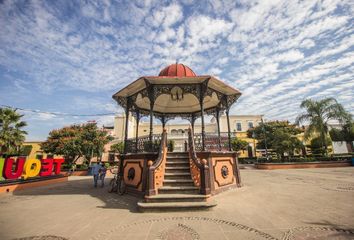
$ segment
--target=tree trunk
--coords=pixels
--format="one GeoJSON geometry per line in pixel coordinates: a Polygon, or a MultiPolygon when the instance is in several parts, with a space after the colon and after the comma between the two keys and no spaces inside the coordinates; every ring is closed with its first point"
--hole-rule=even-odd
{"type": "Polygon", "coordinates": [[[321,141],[322,139],[321,143],[322,141],[321,151],[323,156],[327,156],[327,145],[325,135],[322,131],[321,136],[321,141]]]}
{"type": "Polygon", "coordinates": [[[306,150],[306,146],[302,146],[301,150],[302,152],[302,154],[305,158],[307,154],[306,150]]]}
{"type": "Polygon", "coordinates": [[[352,142],[347,141],[346,144],[348,152],[348,153],[352,153],[353,151],[353,149],[352,142]]]}
{"type": "Polygon", "coordinates": [[[75,160],[75,157],[73,161],[72,164],[76,164],[77,160],[82,156],[77,156],[75,160]]]}

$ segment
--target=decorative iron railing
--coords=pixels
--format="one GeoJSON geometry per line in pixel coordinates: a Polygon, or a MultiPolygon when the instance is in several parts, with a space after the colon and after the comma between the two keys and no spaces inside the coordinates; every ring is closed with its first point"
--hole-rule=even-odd
{"type": "Polygon", "coordinates": [[[160,176],[163,176],[165,172],[165,168],[167,152],[167,134],[165,128],[160,136],[160,144],[158,147],[158,156],[155,162],[149,161],[148,164],[149,167],[148,172],[148,189],[147,194],[148,196],[155,195],[157,192],[157,188],[162,186],[163,178],[160,176]]]}
{"type": "Polygon", "coordinates": [[[150,141],[150,139],[149,135],[136,138],[132,138],[128,139],[125,143],[126,145],[126,149],[127,153],[131,153],[148,152],[158,152],[160,145],[161,139],[161,135],[157,134],[153,134],[152,137],[152,141],[150,141]]]}
{"type": "Polygon", "coordinates": [[[188,144],[189,156],[195,165],[199,170],[200,176],[200,193],[205,195],[210,194],[211,191],[210,186],[210,174],[208,162],[206,159],[202,159],[204,160],[198,159],[198,158],[196,154],[196,150],[194,142],[195,137],[191,129],[189,129],[188,134],[188,144]]]}
{"type": "MultiPolygon", "coordinates": [[[[153,134],[151,143],[150,140],[149,135],[142,136],[137,138],[133,138],[127,139],[126,143],[126,147],[127,153],[153,152],[158,152],[161,140],[161,135],[157,134],[153,134]]],[[[229,151],[228,138],[228,132],[220,132],[220,140],[217,133],[205,133],[205,151],[229,151]],[[219,140],[221,145],[219,147],[219,140]]],[[[195,133],[194,136],[195,151],[200,152],[198,151],[203,151],[202,146],[202,133],[195,133]]],[[[231,137],[235,137],[235,133],[231,133],[231,137]]],[[[187,141],[188,136],[185,136],[187,141]]]]}
{"type": "MultiPolygon", "coordinates": [[[[228,133],[226,132],[221,132],[220,135],[220,141],[217,133],[206,133],[205,136],[205,150],[208,151],[229,151],[228,138],[228,133]]],[[[195,150],[198,151],[202,151],[202,134],[200,133],[196,133],[195,135],[194,133],[194,138],[195,150]]],[[[235,133],[231,133],[231,137],[235,137],[235,133]]]]}

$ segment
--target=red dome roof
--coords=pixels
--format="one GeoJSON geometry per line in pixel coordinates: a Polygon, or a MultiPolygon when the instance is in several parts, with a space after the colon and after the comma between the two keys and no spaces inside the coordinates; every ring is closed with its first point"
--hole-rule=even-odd
{"type": "Polygon", "coordinates": [[[187,66],[183,64],[179,64],[175,63],[177,64],[172,64],[166,67],[162,70],[160,71],[159,76],[163,76],[180,77],[195,77],[196,75],[193,71],[192,69],[191,69],[187,66]]]}

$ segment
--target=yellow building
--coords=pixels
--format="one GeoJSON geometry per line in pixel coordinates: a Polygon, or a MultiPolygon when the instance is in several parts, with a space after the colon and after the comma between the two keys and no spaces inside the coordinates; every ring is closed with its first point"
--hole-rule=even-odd
{"type": "MultiPolygon", "coordinates": [[[[247,137],[247,129],[258,126],[262,119],[262,115],[230,115],[230,125],[233,135],[249,143],[249,149],[245,151],[240,151],[240,157],[253,157],[255,153],[255,148],[256,140],[247,137]]],[[[168,134],[168,139],[175,142],[175,151],[184,151],[184,144],[188,137],[188,130],[191,124],[187,123],[167,123],[165,127],[168,134]]],[[[125,125],[125,116],[121,115],[115,117],[114,126],[114,131],[113,135],[117,141],[121,141],[124,139],[125,125]]],[[[207,133],[217,134],[217,125],[216,120],[213,116],[209,122],[205,122],[205,132],[207,133]]],[[[149,122],[140,121],[138,129],[138,137],[149,135],[149,131],[150,127],[149,122]]],[[[134,117],[130,115],[129,120],[128,138],[134,138],[136,134],[136,121],[134,117]]],[[[222,135],[227,135],[227,120],[226,116],[220,116],[220,131],[222,135]]],[[[153,128],[154,134],[162,134],[162,124],[157,120],[155,120],[153,128]]],[[[201,133],[201,124],[196,121],[194,128],[194,133],[201,133]]],[[[257,156],[261,156],[261,151],[257,151],[257,156]]]]}
{"type": "Polygon", "coordinates": [[[27,141],[29,142],[25,142],[21,145],[26,146],[32,146],[32,148],[30,154],[28,155],[28,159],[42,159],[50,157],[60,157],[62,156],[54,155],[55,156],[47,154],[41,149],[41,145],[39,145],[43,142],[39,141],[27,141]]]}

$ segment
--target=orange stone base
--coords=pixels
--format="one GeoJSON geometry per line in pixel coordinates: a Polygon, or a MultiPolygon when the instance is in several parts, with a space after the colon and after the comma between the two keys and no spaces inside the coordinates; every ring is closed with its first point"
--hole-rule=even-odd
{"type": "Polygon", "coordinates": [[[68,181],[68,177],[66,176],[62,176],[64,177],[61,177],[50,179],[32,182],[27,182],[17,183],[5,185],[0,186],[0,194],[3,193],[5,193],[12,192],[29,188],[38,187],[53,184],[57,183],[66,182],[68,181]]]}
{"type": "MultiPolygon", "coordinates": [[[[88,171],[86,170],[82,170],[84,171],[75,171],[70,174],[70,176],[86,176],[88,175],[88,171]]],[[[70,173],[66,171],[62,171],[62,172],[59,173],[63,175],[65,176],[68,176],[69,174],[70,173]]],[[[109,172],[108,170],[107,173],[109,172]]]]}
{"type": "Polygon", "coordinates": [[[338,161],[334,162],[316,162],[296,163],[259,163],[254,166],[258,169],[272,170],[279,169],[292,169],[311,168],[321,168],[340,167],[347,167],[351,166],[351,162],[349,161],[338,161]]]}

